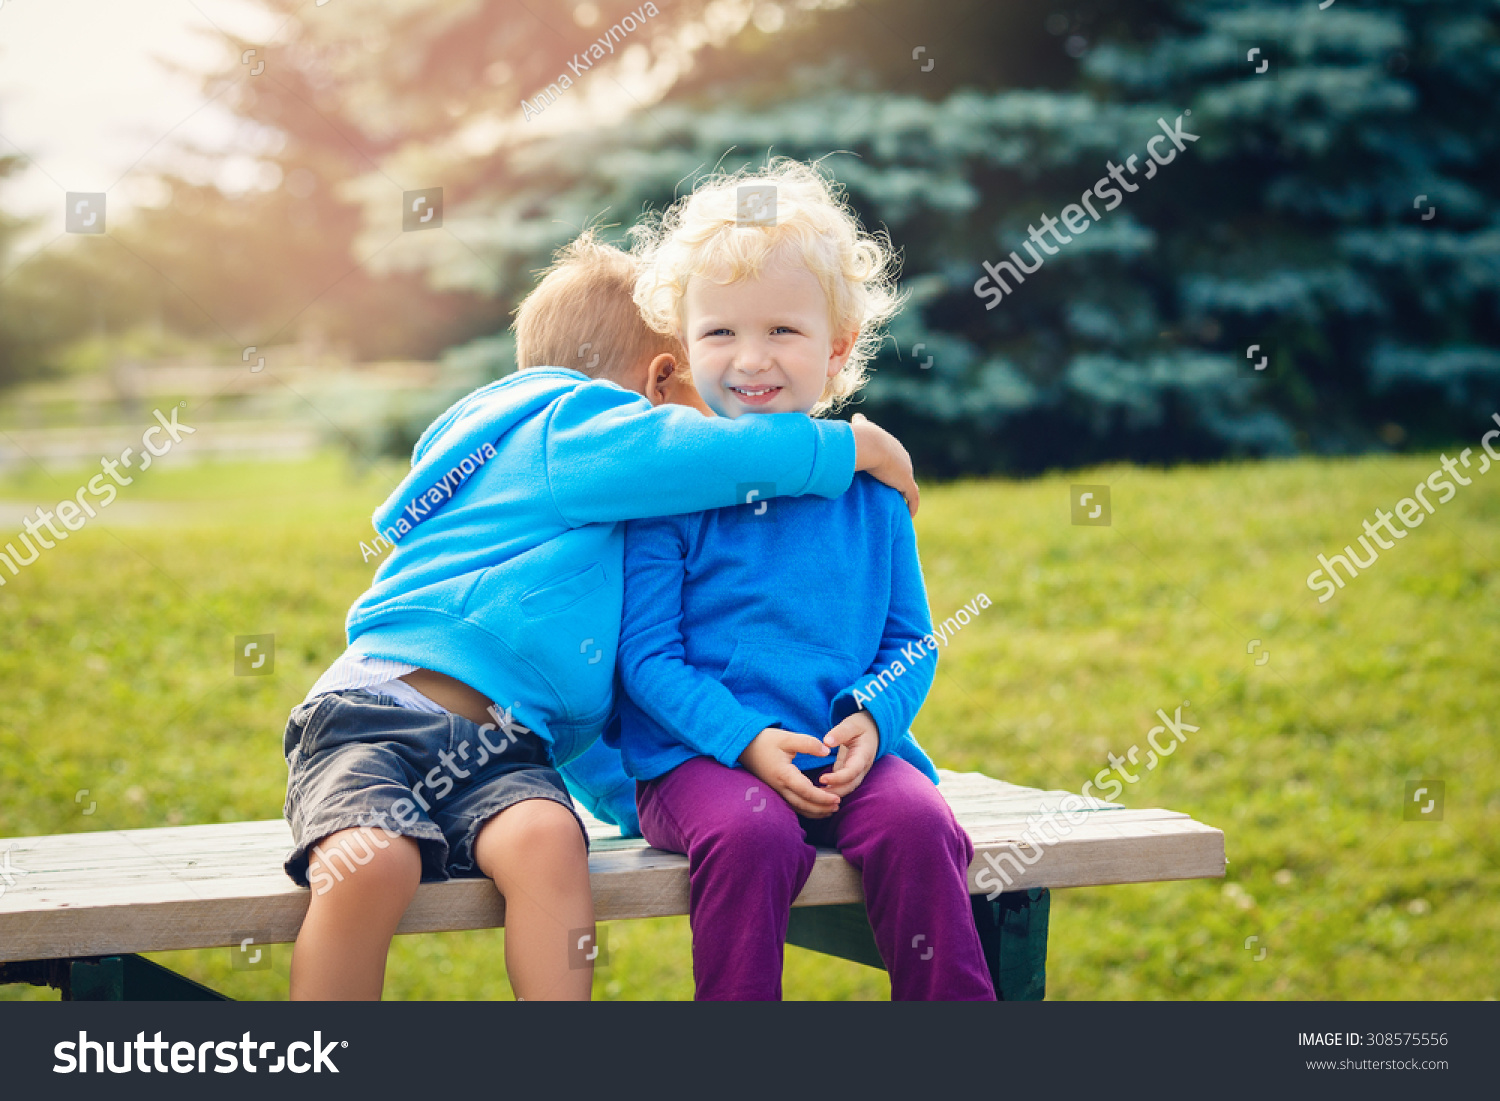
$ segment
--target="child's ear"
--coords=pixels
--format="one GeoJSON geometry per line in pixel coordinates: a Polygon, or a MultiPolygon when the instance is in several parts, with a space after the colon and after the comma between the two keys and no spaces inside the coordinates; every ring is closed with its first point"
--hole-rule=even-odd
{"type": "Polygon", "coordinates": [[[671,382],[677,371],[676,357],[669,353],[661,353],[652,359],[647,369],[644,396],[655,406],[671,399],[671,382]]]}
{"type": "Polygon", "coordinates": [[[647,374],[645,396],[655,405],[669,403],[693,409],[705,416],[716,416],[711,408],[703,401],[686,369],[679,369],[675,357],[669,354],[661,354],[652,361],[647,374]]]}
{"type": "Polygon", "coordinates": [[[859,330],[855,329],[833,340],[826,376],[831,379],[842,370],[854,348],[859,336],[859,330]]]}

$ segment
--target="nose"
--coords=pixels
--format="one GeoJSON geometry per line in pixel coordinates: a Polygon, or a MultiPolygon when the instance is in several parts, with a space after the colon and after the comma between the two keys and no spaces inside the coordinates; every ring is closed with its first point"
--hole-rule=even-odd
{"type": "Polygon", "coordinates": [[[761,340],[749,340],[742,343],[735,359],[735,367],[746,373],[759,373],[773,366],[774,358],[769,348],[761,340]]]}

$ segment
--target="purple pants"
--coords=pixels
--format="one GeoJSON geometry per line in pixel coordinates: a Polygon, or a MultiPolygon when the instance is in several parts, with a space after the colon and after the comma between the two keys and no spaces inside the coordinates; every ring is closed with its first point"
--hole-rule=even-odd
{"type": "MultiPolygon", "coordinates": [[[[696,757],[659,778],[636,785],[643,837],[654,847],[686,854],[690,860],[690,908],[697,1000],[779,1000],[789,909],[812,871],[816,845],[835,846],[860,873],[878,950],[890,973],[892,1000],[995,1000],[969,901],[966,872],[973,856],[973,844],[932,782],[907,761],[892,755],[880,758],[835,814],[825,819],[801,818],[775,791],[745,769],[726,767],[708,757],[696,757]]],[[[816,783],[821,770],[807,774],[816,783]]]]}

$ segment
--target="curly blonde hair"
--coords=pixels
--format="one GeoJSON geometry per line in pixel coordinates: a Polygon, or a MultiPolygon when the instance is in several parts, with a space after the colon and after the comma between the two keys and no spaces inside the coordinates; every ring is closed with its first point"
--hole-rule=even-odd
{"type": "Polygon", "coordinates": [[[896,286],[897,257],[887,234],[866,232],[850,208],[843,189],[812,166],[789,158],[776,158],[761,168],[712,175],[658,216],[649,217],[630,231],[641,266],[633,297],[648,326],[681,340],[685,331],[684,303],[689,280],[700,276],[725,285],[756,276],[771,263],[789,253],[803,263],[823,287],[834,334],[859,330],[854,346],[840,372],[828,380],[812,415],[836,410],[866,384],[869,364],[882,343],[884,326],[900,307],[903,297],[896,286]],[[740,188],[759,185],[774,188],[774,218],[745,218],[739,208],[740,188]]]}

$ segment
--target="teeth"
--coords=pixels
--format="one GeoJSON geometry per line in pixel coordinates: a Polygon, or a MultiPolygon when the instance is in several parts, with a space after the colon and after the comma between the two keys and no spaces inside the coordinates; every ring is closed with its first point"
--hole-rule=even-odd
{"type": "Polygon", "coordinates": [[[732,390],[746,396],[759,396],[768,393],[780,388],[774,387],[768,387],[757,389],[751,389],[731,387],[732,390]]]}

